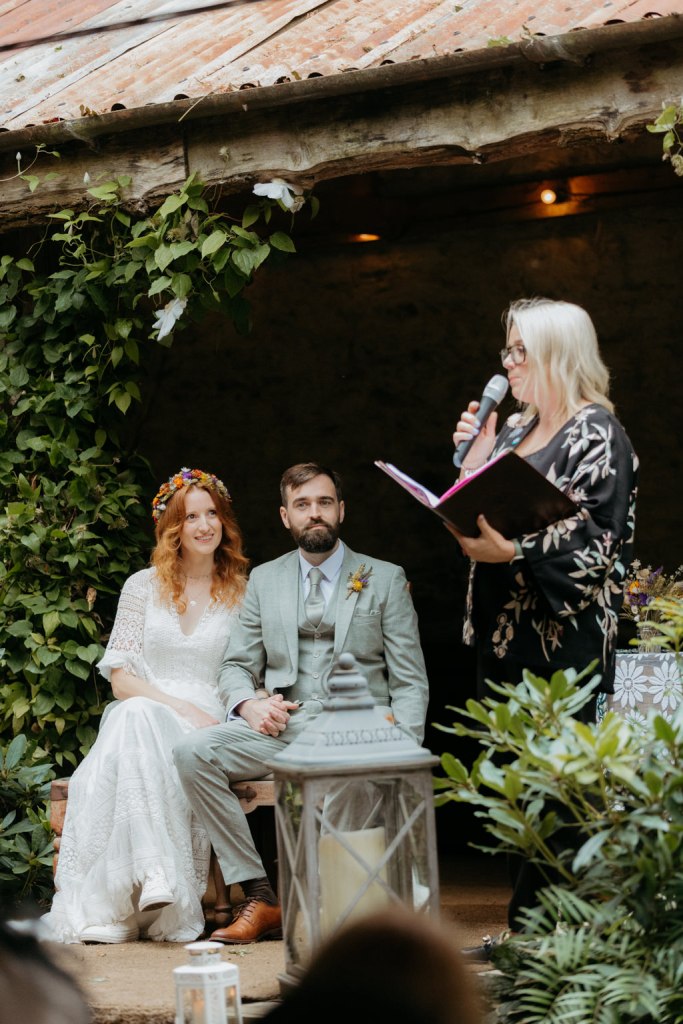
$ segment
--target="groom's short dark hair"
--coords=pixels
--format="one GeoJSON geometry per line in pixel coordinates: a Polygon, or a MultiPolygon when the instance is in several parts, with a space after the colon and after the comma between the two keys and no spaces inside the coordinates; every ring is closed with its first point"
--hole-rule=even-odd
{"type": "Polygon", "coordinates": [[[298,463],[288,468],[282,476],[280,484],[280,493],[282,505],[287,506],[287,488],[294,490],[316,476],[324,475],[330,478],[334,485],[338,501],[342,501],[342,481],[340,475],[334,470],[314,462],[298,463]]]}

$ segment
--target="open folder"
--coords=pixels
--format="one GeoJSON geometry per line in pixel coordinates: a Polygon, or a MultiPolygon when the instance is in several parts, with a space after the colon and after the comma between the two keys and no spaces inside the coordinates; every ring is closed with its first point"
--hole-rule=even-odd
{"type": "Polygon", "coordinates": [[[478,516],[483,513],[489,524],[509,539],[538,530],[556,521],[579,514],[579,507],[567,496],[515,452],[507,452],[490,461],[466,478],[456,483],[439,497],[389,463],[375,460],[375,465],[386,473],[417,500],[458,529],[464,536],[477,537],[480,532],[476,522],[478,516]]]}

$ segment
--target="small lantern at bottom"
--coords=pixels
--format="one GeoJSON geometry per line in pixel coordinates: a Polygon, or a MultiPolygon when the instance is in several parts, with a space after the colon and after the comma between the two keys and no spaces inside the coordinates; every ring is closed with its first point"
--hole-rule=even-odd
{"type": "Polygon", "coordinates": [[[173,969],[176,988],[176,1011],[175,1024],[242,1024],[239,984],[239,972],[236,965],[221,960],[222,944],[215,942],[195,942],[184,946],[190,955],[189,963],[173,969]]]}

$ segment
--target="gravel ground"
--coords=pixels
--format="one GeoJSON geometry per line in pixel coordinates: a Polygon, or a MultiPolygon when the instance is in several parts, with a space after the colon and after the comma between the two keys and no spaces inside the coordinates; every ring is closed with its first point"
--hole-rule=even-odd
{"type": "MultiPolygon", "coordinates": [[[[147,941],[115,945],[78,945],[53,947],[58,960],[79,982],[93,1011],[93,1024],[174,1024],[174,986],[172,969],[188,961],[183,945],[147,941]]],[[[479,860],[455,861],[441,867],[441,905],[443,922],[456,933],[456,941],[463,945],[477,945],[485,933],[496,934],[505,927],[505,913],[508,891],[500,865],[491,858],[482,854],[479,860]]],[[[238,965],[245,1019],[260,1017],[279,996],[278,975],[284,970],[284,951],[282,941],[266,941],[245,946],[225,946],[224,958],[238,965]]]]}

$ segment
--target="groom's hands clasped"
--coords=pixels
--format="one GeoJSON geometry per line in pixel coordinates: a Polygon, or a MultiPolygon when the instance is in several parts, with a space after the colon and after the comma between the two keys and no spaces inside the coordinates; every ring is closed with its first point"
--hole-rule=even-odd
{"type": "Polygon", "coordinates": [[[286,729],[290,716],[290,712],[298,708],[299,704],[287,700],[280,694],[274,694],[264,698],[249,699],[242,702],[237,710],[239,714],[253,730],[261,734],[276,737],[286,729]]]}

